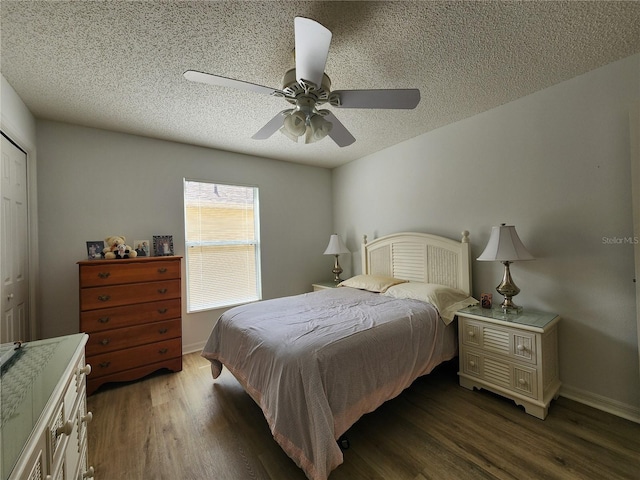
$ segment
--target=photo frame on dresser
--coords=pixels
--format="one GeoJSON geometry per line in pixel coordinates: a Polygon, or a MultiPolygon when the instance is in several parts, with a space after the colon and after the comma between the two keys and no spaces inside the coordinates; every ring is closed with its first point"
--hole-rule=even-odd
{"type": "Polygon", "coordinates": [[[147,257],[151,256],[150,248],[150,244],[149,240],[134,240],[134,242],[133,246],[136,252],[138,257],[147,257]]]}
{"type": "Polygon", "coordinates": [[[98,259],[102,259],[102,252],[104,248],[104,241],[86,241],[87,254],[87,258],[91,260],[98,259]]]}
{"type": "Polygon", "coordinates": [[[174,254],[173,240],[172,235],[153,235],[153,256],[173,256],[174,254]]]}

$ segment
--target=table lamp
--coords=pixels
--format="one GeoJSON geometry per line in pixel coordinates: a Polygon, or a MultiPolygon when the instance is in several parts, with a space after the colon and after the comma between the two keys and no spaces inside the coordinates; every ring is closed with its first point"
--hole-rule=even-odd
{"type": "Polygon", "coordinates": [[[504,273],[502,281],[496,288],[497,292],[504,296],[504,300],[500,307],[501,307],[504,313],[521,313],[523,308],[513,304],[512,297],[518,294],[520,290],[514,283],[511,277],[509,266],[513,261],[533,260],[534,258],[525,247],[518,236],[514,226],[508,226],[504,223],[499,226],[492,227],[492,231],[487,246],[477,260],[482,261],[499,261],[503,263],[505,267],[504,273]]]}
{"type": "Polygon", "coordinates": [[[326,255],[335,255],[335,262],[334,267],[332,271],[334,275],[334,282],[338,283],[342,281],[340,275],[343,271],[339,264],[338,258],[340,254],[350,253],[350,252],[342,241],[338,234],[332,234],[328,245],[324,253],[326,255]]]}

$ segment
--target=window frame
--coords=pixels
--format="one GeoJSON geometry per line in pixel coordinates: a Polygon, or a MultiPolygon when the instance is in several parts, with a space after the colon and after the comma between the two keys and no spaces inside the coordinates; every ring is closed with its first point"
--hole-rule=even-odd
{"type": "Polygon", "coordinates": [[[186,309],[187,313],[198,313],[213,310],[223,309],[254,302],[262,300],[261,263],[260,215],[260,208],[259,187],[256,185],[251,185],[227,182],[223,182],[190,178],[183,178],[183,199],[184,215],[185,249],[186,293],[187,300],[186,309]],[[254,257],[256,292],[256,297],[241,302],[229,301],[217,303],[211,303],[201,308],[192,308],[191,301],[191,294],[190,281],[191,273],[189,267],[190,262],[189,257],[189,252],[191,247],[212,246],[233,246],[235,245],[241,246],[245,245],[254,247],[254,257]],[[197,242],[190,241],[188,237],[187,192],[187,182],[196,183],[253,189],[253,209],[254,239],[249,241],[237,240],[201,240],[197,242]]]}

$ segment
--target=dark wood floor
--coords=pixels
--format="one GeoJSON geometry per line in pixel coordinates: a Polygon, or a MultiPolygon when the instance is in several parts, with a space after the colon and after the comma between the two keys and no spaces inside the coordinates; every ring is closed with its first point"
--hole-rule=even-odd
{"type": "MultiPolygon", "coordinates": [[[[344,463],[331,473],[330,480],[346,480],[549,479],[640,479],[640,425],[563,398],[554,401],[545,422],[531,416],[510,401],[484,391],[469,391],[457,385],[456,364],[454,360],[417,381],[398,397],[365,416],[348,431],[350,448],[344,452],[344,463]]],[[[184,370],[179,373],[156,374],[141,381],[102,388],[88,398],[88,408],[95,416],[89,427],[89,459],[98,480],[243,480],[247,479],[302,480],[306,478],[274,441],[259,408],[227,371],[214,382],[207,362],[196,353],[184,356],[184,370]]]]}

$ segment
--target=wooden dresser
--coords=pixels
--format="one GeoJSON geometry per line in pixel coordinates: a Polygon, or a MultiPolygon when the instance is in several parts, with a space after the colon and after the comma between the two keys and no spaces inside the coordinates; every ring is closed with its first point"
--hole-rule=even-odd
{"type": "Polygon", "coordinates": [[[181,257],[147,257],[128,259],[79,261],[80,309],[80,331],[90,334],[86,349],[87,360],[93,367],[92,375],[87,381],[87,391],[89,395],[104,383],[135,380],[163,368],[175,371],[182,370],[181,307],[181,257]]]}

